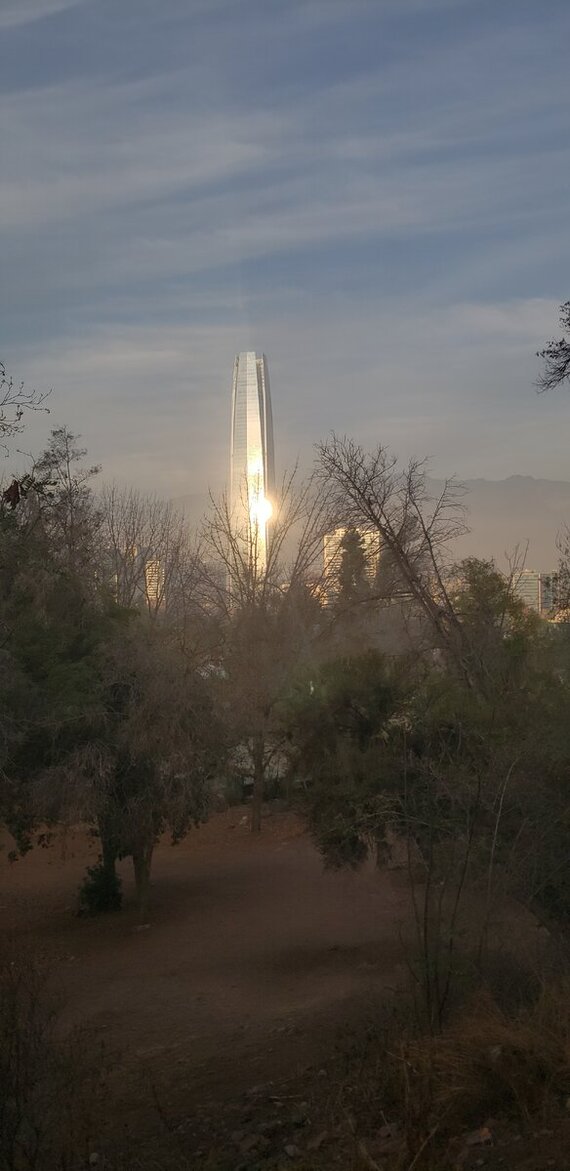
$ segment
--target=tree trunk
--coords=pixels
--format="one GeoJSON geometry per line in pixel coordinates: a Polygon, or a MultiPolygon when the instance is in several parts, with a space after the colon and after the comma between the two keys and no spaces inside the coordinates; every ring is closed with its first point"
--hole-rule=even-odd
{"type": "Polygon", "coordinates": [[[118,853],[115,841],[109,836],[100,830],[101,849],[102,859],[102,866],[105,874],[111,877],[115,876],[116,861],[118,853]]]}
{"type": "Polygon", "coordinates": [[[138,916],[141,925],[146,925],[148,921],[151,865],[153,849],[152,846],[133,851],[132,855],[136,888],[138,916]]]}
{"type": "Polygon", "coordinates": [[[261,828],[261,815],[263,798],[264,782],[264,741],[262,736],[255,736],[253,743],[252,753],[253,761],[253,785],[252,800],[251,823],[251,831],[255,833],[260,832],[261,828]]]}

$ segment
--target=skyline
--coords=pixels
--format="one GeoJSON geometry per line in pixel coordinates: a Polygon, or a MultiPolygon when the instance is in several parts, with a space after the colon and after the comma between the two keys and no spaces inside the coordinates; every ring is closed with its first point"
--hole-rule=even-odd
{"type": "Polygon", "coordinates": [[[5,168],[1,207],[4,267],[2,357],[17,379],[53,392],[50,418],[32,418],[23,446],[40,448],[51,426],[64,422],[79,434],[105,474],[172,498],[222,486],[227,460],[227,372],[236,351],[266,351],[279,392],[280,467],[310,463],[313,444],[334,428],[366,443],[383,441],[401,457],[428,456],[433,475],[499,479],[516,473],[565,481],[570,398],[563,391],[538,398],[532,385],[540,367],[534,352],[558,331],[558,306],[566,297],[570,245],[564,232],[570,169],[566,144],[568,5],[507,0],[501,5],[480,0],[293,0],[285,6],[272,0],[166,0],[159,6],[140,0],[7,0],[0,11],[3,61],[0,77],[5,168]]]}

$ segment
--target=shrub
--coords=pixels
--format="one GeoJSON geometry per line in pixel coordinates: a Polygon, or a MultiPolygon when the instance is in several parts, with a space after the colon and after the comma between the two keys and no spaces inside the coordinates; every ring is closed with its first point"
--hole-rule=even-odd
{"type": "Polygon", "coordinates": [[[371,1020],[365,1034],[348,1039],[339,1067],[341,1091],[334,1111],[354,1120],[354,1133],[369,1136],[389,1121],[395,1132],[393,1160],[381,1163],[387,1168],[413,1165],[414,1171],[441,1170],[456,1165],[456,1137],[483,1126],[488,1119],[515,1119],[517,1128],[533,1119],[559,1115],[570,1092],[570,985],[564,977],[544,984],[535,999],[510,1010],[502,1009],[490,992],[479,992],[438,1034],[426,1033],[410,1017],[408,1004],[371,1020]]]}
{"type": "Polygon", "coordinates": [[[79,914],[90,915],[101,913],[118,911],[122,903],[121,881],[115,870],[104,866],[100,860],[96,865],[88,868],[79,892],[79,914]]]}
{"type": "Polygon", "coordinates": [[[86,1163],[95,1129],[94,1113],[104,1088],[105,1064],[100,1054],[91,1062],[87,1055],[90,1046],[85,1032],[74,1031],[65,1038],[57,1036],[55,1009],[45,973],[32,957],[19,954],[0,965],[0,1169],[8,1171],[65,1171],[86,1163]]]}

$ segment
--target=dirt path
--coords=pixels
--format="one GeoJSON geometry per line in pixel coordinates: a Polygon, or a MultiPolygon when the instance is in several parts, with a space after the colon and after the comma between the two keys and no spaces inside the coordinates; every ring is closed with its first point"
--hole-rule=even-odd
{"type": "Polygon", "coordinates": [[[252,840],[241,808],[218,816],[176,848],[164,843],[158,848],[154,865],[152,923],[148,930],[135,932],[132,882],[128,863],[122,866],[126,903],[123,913],[88,921],[73,916],[78,883],[97,846],[75,831],[49,850],[36,850],[11,867],[1,855],[0,925],[49,957],[65,1003],[63,1022],[89,1024],[118,1055],[117,1086],[125,1112],[140,1110],[140,1076],[150,1077],[172,1112],[222,1100],[268,1078],[293,1076],[302,1064],[329,1046],[337,1026],[363,1001],[399,980],[398,926],[406,899],[395,878],[373,871],[332,873],[323,871],[321,859],[293,816],[278,814],[266,819],[261,837],[252,840]]]}

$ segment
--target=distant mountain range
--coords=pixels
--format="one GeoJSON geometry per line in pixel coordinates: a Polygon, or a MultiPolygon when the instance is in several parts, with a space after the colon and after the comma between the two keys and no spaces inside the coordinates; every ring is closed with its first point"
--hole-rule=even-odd
{"type": "MultiPolygon", "coordinates": [[[[458,559],[469,555],[494,559],[499,568],[506,569],[506,556],[512,555],[517,546],[523,553],[526,548],[526,567],[546,572],[556,568],[558,560],[556,545],[557,534],[570,522],[570,482],[549,480],[517,475],[496,481],[483,479],[463,481],[466,491],[463,501],[470,532],[456,542],[458,559]]],[[[177,498],[174,502],[186,515],[191,525],[198,525],[208,506],[208,497],[202,493],[177,498]]],[[[434,494],[441,490],[442,482],[435,480],[429,482],[434,494]]]]}
{"type": "Polygon", "coordinates": [[[549,480],[517,475],[496,481],[481,479],[465,481],[466,494],[463,502],[466,508],[470,532],[456,542],[459,556],[474,555],[483,558],[494,558],[499,568],[506,568],[506,556],[512,555],[517,546],[522,553],[526,551],[526,567],[546,572],[556,568],[558,561],[556,542],[558,533],[570,524],[570,482],[549,480]]]}

